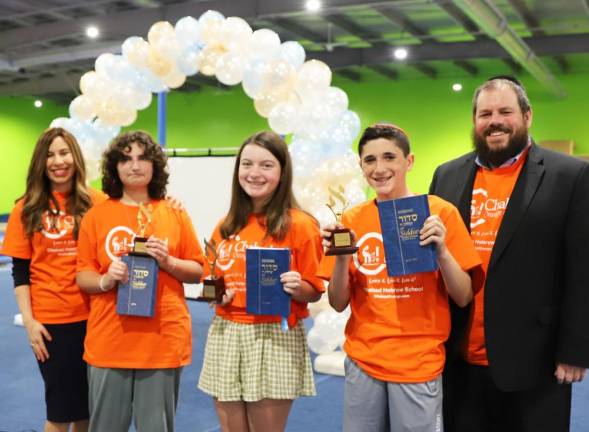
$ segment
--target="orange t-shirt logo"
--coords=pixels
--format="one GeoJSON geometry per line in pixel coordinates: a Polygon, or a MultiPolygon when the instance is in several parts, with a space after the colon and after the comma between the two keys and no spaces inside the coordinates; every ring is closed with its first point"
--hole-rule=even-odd
{"type": "Polygon", "coordinates": [[[358,271],[366,275],[376,275],[384,270],[385,265],[382,234],[375,232],[368,232],[361,237],[357,242],[358,249],[358,253],[353,255],[353,261],[355,266],[358,271]]]}
{"type": "Polygon", "coordinates": [[[113,261],[117,260],[121,256],[127,253],[132,249],[134,233],[131,229],[125,226],[115,226],[107,234],[105,242],[105,251],[109,258],[113,261]]]}
{"type": "Polygon", "coordinates": [[[41,234],[45,237],[53,240],[58,239],[73,231],[75,221],[73,217],[64,213],[61,209],[57,215],[55,215],[48,211],[46,211],[41,218],[42,224],[41,234]]]}

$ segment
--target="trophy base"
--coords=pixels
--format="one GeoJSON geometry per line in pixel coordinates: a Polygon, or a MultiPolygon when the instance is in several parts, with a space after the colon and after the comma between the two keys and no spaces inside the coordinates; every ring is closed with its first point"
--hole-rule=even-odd
{"type": "Polygon", "coordinates": [[[326,256],[349,255],[351,255],[357,252],[358,248],[358,247],[351,246],[349,247],[339,247],[327,249],[325,253],[326,256]]]}
{"type": "Polygon", "coordinates": [[[333,231],[331,235],[331,246],[326,250],[325,255],[329,256],[338,255],[350,255],[355,253],[359,249],[352,244],[352,239],[350,231],[348,228],[338,228],[333,231]]]}
{"type": "Polygon", "coordinates": [[[221,303],[223,296],[225,293],[225,288],[223,279],[205,279],[203,282],[203,290],[201,296],[196,298],[195,300],[201,302],[214,302],[221,303]]]}
{"type": "Polygon", "coordinates": [[[146,243],[148,239],[145,237],[135,237],[133,241],[133,247],[131,252],[129,252],[129,255],[140,256],[146,256],[146,257],[150,256],[147,252],[147,250],[146,243]]]}

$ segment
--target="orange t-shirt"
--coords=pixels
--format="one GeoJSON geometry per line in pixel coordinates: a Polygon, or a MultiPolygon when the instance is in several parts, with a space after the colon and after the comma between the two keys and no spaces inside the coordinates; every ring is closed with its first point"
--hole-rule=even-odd
{"type": "MultiPolygon", "coordinates": [[[[300,210],[290,209],[291,223],[290,228],[284,239],[280,241],[270,238],[265,238],[266,230],[256,215],[251,215],[248,220],[247,225],[237,234],[227,239],[222,238],[219,230],[222,220],[216,227],[212,238],[217,244],[217,275],[223,276],[226,288],[234,290],[235,296],[227,306],[217,306],[216,314],[230,321],[248,324],[253,323],[272,323],[281,321],[280,316],[251,315],[246,312],[246,281],[245,248],[250,247],[268,247],[291,248],[291,269],[297,271],[301,274],[301,278],[309,283],[319,292],[325,291],[323,280],[316,276],[319,263],[323,254],[321,239],[318,225],[312,217],[300,210]]],[[[288,320],[290,327],[294,326],[298,320],[308,316],[307,304],[291,300],[291,314],[288,320]]],[[[206,272],[210,271],[207,265],[206,272]]]]}
{"type": "MultiPolygon", "coordinates": [[[[41,218],[43,227],[41,231],[36,231],[30,239],[26,235],[22,219],[24,199],[18,200],[9,218],[2,253],[12,257],[30,260],[30,297],[33,317],[40,322],[50,324],[63,324],[86,320],[88,316],[89,306],[88,296],[79,289],[75,282],[77,243],[73,235],[74,217],[66,213],[67,194],[53,193],[59,205],[59,215],[52,217],[47,211],[41,218]]],[[[97,204],[107,199],[104,193],[88,188],[93,204],[97,204]]]]}
{"type": "MultiPolygon", "coordinates": [[[[184,294],[183,284],[161,269],[158,274],[157,291],[154,316],[150,318],[120,315],[116,313],[117,288],[91,296],[91,305],[85,342],[84,360],[97,367],[152,369],[175,368],[189,364],[191,360],[191,321],[184,294]]],[[[110,199],[92,208],[83,219],[79,239],[77,271],[91,271],[105,274],[112,260],[130,250],[134,231],[138,231],[138,206],[126,205],[117,200],[110,199]]],[[[168,241],[169,253],[174,257],[203,263],[204,259],[201,248],[189,217],[185,211],[173,209],[164,201],[152,201],[153,215],[152,222],[147,228],[146,237],[153,235],[168,241]]]]}
{"type": "MultiPolygon", "coordinates": [[[[497,234],[515,184],[527,155],[527,151],[512,165],[491,170],[479,167],[474,182],[471,205],[471,236],[483,263],[483,267],[486,274],[497,234]]],[[[488,365],[484,329],[484,287],[475,296],[473,304],[473,310],[467,336],[466,360],[471,364],[482,365],[488,365]]]]}
{"type": "MultiPolygon", "coordinates": [[[[387,274],[382,235],[376,202],[372,200],[359,205],[344,213],[342,223],[355,232],[359,249],[350,261],[349,272],[351,315],[345,329],[346,341],[343,349],[367,374],[377,379],[390,382],[413,383],[430,381],[442,373],[445,360],[445,342],[449,336],[450,324],[448,297],[440,271],[420,273],[391,278],[387,274]]],[[[463,270],[475,269],[481,263],[458,211],[453,205],[436,196],[428,196],[430,213],[439,215],[447,230],[446,243],[449,250],[463,270]]],[[[330,278],[334,263],[333,257],[326,257],[322,262],[320,275],[326,279],[330,278]]]]}

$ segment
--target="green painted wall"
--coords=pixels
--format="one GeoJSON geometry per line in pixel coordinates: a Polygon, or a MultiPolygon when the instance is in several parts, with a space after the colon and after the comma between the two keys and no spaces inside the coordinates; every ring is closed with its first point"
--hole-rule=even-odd
{"type": "MultiPolygon", "coordinates": [[[[483,78],[461,78],[463,92],[455,93],[450,88],[455,79],[442,77],[435,80],[410,78],[391,81],[365,71],[362,82],[357,83],[342,79],[333,83],[345,89],[350,99],[350,107],[360,115],[363,127],[380,120],[392,121],[405,129],[409,135],[416,158],[416,164],[409,178],[409,183],[414,192],[426,192],[434,169],[440,163],[470,150],[471,110],[471,96],[483,78]]],[[[248,135],[267,127],[267,123],[255,113],[252,102],[239,88],[232,91],[211,90],[190,94],[174,92],[168,96],[168,146],[180,148],[193,147],[237,147],[248,135]]],[[[0,129],[3,133],[3,157],[0,162],[0,188],[1,192],[0,213],[9,211],[15,198],[23,192],[27,166],[36,138],[53,118],[66,115],[67,108],[46,103],[41,110],[32,108],[32,100],[0,98],[0,129]]],[[[548,95],[533,79],[524,76],[523,83],[528,89],[534,112],[532,135],[536,140],[555,139],[571,139],[576,141],[576,154],[589,154],[589,124],[588,118],[589,72],[558,76],[568,94],[567,98],[560,100],[548,95]]],[[[151,107],[141,113],[133,128],[142,128],[156,135],[156,107],[155,101],[151,107]]]]}
{"type": "Polygon", "coordinates": [[[15,199],[24,193],[27,172],[31,156],[37,139],[43,130],[48,127],[54,118],[67,115],[67,107],[59,106],[46,101],[41,109],[37,109],[33,105],[34,100],[30,98],[0,98],[0,132],[2,136],[0,146],[2,157],[0,157],[0,213],[7,213],[12,209],[15,199]]]}

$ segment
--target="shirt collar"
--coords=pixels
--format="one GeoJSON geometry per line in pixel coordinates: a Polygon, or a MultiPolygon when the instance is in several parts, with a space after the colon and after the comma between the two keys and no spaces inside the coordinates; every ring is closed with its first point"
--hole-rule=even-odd
{"type": "Polygon", "coordinates": [[[479,167],[490,170],[498,168],[502,168],[512,166],[516,163],[531,145],[532,141],[531,142],[531,137],[528,137],[528,143],[526,147],[519,153],[513,157],[504,162],[501,166],[497,167],[492,167],[483,162],[477,155],[475,162],[479,167]]]}

